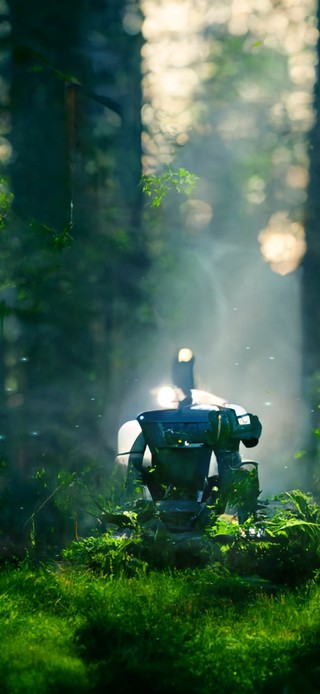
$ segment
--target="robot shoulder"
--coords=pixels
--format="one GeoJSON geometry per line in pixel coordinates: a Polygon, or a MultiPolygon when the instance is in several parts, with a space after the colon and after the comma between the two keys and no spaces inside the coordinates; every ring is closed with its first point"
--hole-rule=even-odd
{"type": "Polygon", "coordinates": [[[133,444],[137,438],[141,433],[141,428],[139,423],[136,419],[134,420],[130,420],[124,423],[120,428],[118,432],[118,443],[117,447],[118,451],[118,455],[124,455],[130,452],[133,444]]]}

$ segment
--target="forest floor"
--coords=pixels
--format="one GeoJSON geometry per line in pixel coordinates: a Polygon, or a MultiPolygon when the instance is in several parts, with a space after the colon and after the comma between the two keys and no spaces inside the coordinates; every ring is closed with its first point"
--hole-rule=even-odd
{"type": "Polygon", "coordinates": [[[33,566],[23,561],[19,566],[2,565],[0,576],[0,687],[4,694],[82,693],[115,691],[125,694],[145,689],[152,694],[254,694],[272,692],[276,694],[315,694],[320,691],[320,587],[315,577],[299,587],[272,586],[269,581],[232,574],[219,564],[202,568],[160,571],[138,571],[131,577],[123,575],[99,575],[89,570],[79,570],[64,563],[33,566]]]}

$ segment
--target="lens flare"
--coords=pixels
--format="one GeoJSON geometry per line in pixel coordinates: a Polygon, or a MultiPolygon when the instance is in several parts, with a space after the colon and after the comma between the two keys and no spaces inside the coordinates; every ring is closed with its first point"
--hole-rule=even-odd
{"type": "Polygon", "coordinates": [[[177,400],[177,395],[175,389],[169,386],[164,386],[159,389],[157,394],[157,398],[158,404],[162,407],[168,407],[173,405],[177,400]]]}

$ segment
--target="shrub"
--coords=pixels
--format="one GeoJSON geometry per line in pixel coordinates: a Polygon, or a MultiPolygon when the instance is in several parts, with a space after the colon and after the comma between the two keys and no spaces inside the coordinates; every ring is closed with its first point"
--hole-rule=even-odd
{"type": "Polygon", "coordinates": [[[278,510],[269,518],[266,513],[264,518],[254,524],[250,519],[244,525],[236,534],[233,542],[226,553],[226,561],[228,567],[242,574],[257,574],[274,582],[293,586],[304,582],[313,576],[316,570],[320,568],[320,508],[311,495],[303,493],[299,490],[294,490],[278,496],[275,500],[279,506],[278,510]]]}

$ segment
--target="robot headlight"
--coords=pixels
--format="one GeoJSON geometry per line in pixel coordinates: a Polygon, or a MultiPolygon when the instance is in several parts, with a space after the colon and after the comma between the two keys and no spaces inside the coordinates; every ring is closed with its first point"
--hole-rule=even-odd
{"type": "Polygon", "coordinates": [[[164,386],[159,388],[157,394],[157,398],[158,404],[162,407],[168,407],[172,406],[177,403],[178,399],[176,389],[170,386],[164,386]]]}

